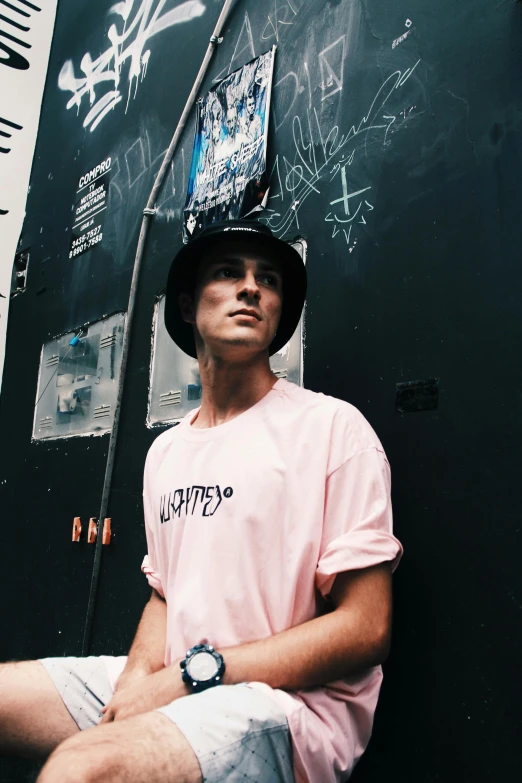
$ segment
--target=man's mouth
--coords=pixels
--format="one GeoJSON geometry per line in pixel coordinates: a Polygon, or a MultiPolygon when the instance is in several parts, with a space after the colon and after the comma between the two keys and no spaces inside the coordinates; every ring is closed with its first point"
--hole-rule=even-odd
{"type": "Polygon", "coordinates": [[[245,309],[241,309],[241,310],[233,312],[230,317],[240,316],[253,318],[257,320],[261,320],[260,315],[254,310],[245,309]]]}

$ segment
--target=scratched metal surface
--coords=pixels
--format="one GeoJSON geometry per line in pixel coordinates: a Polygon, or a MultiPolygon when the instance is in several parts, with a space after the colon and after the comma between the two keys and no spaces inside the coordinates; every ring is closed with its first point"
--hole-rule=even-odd
{"type": "MultiPolygon", "coordinates": [[[[308,242],[309,289],[304,369],[304,386],[349,400],[361,409],[378,431],[392,464],[396,529],[407,551],[396,577],[395,633],[372,744],[351,779],[371,783],[390,777],[415,782],[510,779],[519,765],[520,712],[515,685],[519,677],[521,582],[517,545],[520,534],[517,449],[520,432],[520,210],[522,5],[513,2],[427,0],[423,4],[380,0],[239,0],[204,87],[277,43],[269,151],[271,188],[266,221],[279,236],[304,235],[308,242]],[[439,377],[439,407],[435,410],[399,414],[395,408],[396,383],[439,377]]],[[[0,414],[2,440],[10,445],[0,485],[8,559],[0,575],[4,602],[0,612],[9,633],[0,635],[1,657],[21,657],[78,650],[89,587],[89,546],[74,549],[67,541],[72,516],[98,513],[107,439],[76,439],[50,447],[30,445],[30,434],[40,346],[49,337],[125,307],[141,212],[221,6],[217,1],[136,0],[122,4],[93,0],[87,4],[60,4],[21,248],[32,248],[27,293],[12,300],[0,414]],[[68,260],[71,211],[77,178],[110,154],[113,164],[103,243],[77,259],[68,260]]],[[[168,263],[181,240],[179,217],[185,197],[193,127],[188,128],[161,194],[141,280],[110,509],[117,538],[104,553],[92,652],[125,653],[148,591],[138,570],[145,547],[139,486],[145,452],[156,435],[145,427],[153,299],[163,286],[168,263]]]]}

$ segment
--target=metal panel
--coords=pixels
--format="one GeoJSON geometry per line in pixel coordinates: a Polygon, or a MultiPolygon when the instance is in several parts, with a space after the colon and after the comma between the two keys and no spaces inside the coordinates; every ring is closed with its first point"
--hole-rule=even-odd
{"type": "Polygon", "coordinates": [[[56,338],[45,344],[42,349],[33,431],[33,440],[54,439],[89,434],[101,434],[111,429],[121,362],[121,348],[125,315],[118,313],[109,317],[56,338]]]}

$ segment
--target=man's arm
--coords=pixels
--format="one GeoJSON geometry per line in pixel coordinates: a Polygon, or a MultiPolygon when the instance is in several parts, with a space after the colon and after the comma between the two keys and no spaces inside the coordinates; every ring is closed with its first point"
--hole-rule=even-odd
{"type": "Polygon", "coordinates": [[[316,618],[265,639],[235,647],[218,650],[224,655],[226,670],[223,680],[224,684],[234,684],[247,681],[261,681],[275,688],[294,690],[314,687],[347,677],[356,672],[379,664],[388,656],[391,634],[392,597],[391,584],[391,564],[387,562],[357,571],[344,572],[336,576],[330,595],[335,608],[331,613],[316,618]]]}
{"type": "Polygon", "coordinates": [[[164,661],[166,641],[167,606],[165,601],[154,588],[150,598],[144,609],[135,637],[128,655],[127,663],[117,683],[116,691],[135,680],[158,671],[164,667],[164,661]]]}
{"type": "MultiPolygon", "coordinates": [[[[361,570],[341,573],[336,576],[330,595],[335,607],[334,611],[262,640],[219,650],[224,656],[226,668],[223,684],[231,684],[252,681],[264,682],[274,688],[297,690],[326,684],[382,662],[388,653],[391,630],[391,563],[383,563],[361,570]]],[[[140,676],[116,694],[104,710],[103,722],[123,719],[153,710],[191,693],[182,680],[178,660],[146,677],[140,676]]],[[[135,641],[132,660],[140,664],[139,646],[135,641]]],[[[136,638],[141,636],[142,622],[136,638]]]]}

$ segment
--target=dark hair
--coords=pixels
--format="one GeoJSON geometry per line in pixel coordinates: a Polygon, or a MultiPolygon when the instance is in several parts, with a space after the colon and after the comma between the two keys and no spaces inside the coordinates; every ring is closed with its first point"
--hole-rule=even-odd
{"type": "Polygon", "coordinates": [[[194,263],[188,268],[184,270],[180,283],[180,291],[189,295],[193,298],[199,277],[199,273],[200,263],[194,263]]]}

